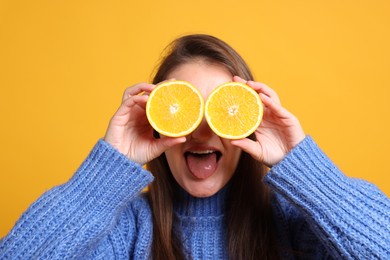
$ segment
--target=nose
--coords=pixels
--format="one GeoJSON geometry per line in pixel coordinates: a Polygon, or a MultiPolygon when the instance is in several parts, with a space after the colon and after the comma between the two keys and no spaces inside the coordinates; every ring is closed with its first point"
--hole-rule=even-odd
{"type": "Polygon", "coordinates": [[[212,130],[209,126],[205,118],[203,118],[201,123],[200,124],[190,135],[190,137],[194,140],[201,141],[205,141],[211,138],[213,134],[214,134],[212,130]]]}

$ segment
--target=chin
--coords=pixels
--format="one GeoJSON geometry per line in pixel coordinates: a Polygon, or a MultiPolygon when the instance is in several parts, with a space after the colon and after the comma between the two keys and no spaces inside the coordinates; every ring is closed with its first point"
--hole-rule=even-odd
{"type": "Polygon", "coordinates": [[[201,198],[205,198],[210,197],[217,193],[218,191],[222,189],[223,185],[222,186],[218,185],[212,185],[211,187],[207,187],[207,184],[201,183],[193,183],[185,185],[180,185],[184,190],[192,196],[194,197],[201,198]]]}
{"type": "Polygon", "coordinates": [[[205,198],[213,196],[216,192],[211,192],[209,191],[205,192],[199,191],[195,191],[197,192],[189,192],[190,195],[194,197],[201,198],[205,198]]]}

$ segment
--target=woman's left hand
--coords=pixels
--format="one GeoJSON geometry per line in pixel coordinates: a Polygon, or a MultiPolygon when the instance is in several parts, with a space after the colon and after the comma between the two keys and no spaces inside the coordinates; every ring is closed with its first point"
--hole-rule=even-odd
{"type": "Polygon", "coordinates": [[[232,140],[231,143],[239,147],[257,160],[270,167],[281,161],[288,152],[305,138],[305,134],[297,118],[283,107],[282,107],[278,96],[274,90],[262,83],[251,81],[246,81],[235,75],[234,81],[244,83],[251,87],[258,92],[263,103],[264,109],[263,119],[259,127],[255,132],[256,140],[254,141],[247,138],[236,140],[232,140]]]}

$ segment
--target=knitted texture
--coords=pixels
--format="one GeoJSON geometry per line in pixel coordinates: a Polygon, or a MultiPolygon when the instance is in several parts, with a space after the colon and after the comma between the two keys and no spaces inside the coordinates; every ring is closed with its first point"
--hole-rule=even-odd
{"type": "Polygon", "coordinates": [[[265,182],[297,208],[316,236],[334,258],[356,259],[390,259],[390,200],[372,184],[359,179],[348,178],[331,162],[310,137],[308,137],[266,175],[265,182]]]}
{"type": "MultiPolygon", "coordinates": [[[[72,178],[66,183],[50,190],[44,194],[23,214],[9,234],[0,241],[0,259],[149,259],[153,232],[151,210],[142,190],[153,180],[153,176],[139,165],[130,161],[107,143],[100,140],[72,178]]],[[[280,253],[283,259],[294,258],[293,251],[308,259],[338,258],[351,259],[390,259],[390,200],[373,185],[364,181],[345,177],[308,136],[303,141],[287,155],[285,159],[271,169],[264,180],[275,193],[274,200],[275,219],[278,239],[286,250],[280,253]]],[[[182,234],[183,246],[190,259],[227,259],[226,229],[224,225],[226,197],[228,191],[226,187],[210,198],[195,198],[184,192],[185,204],[175,206],[175,228],[182,234]]]]}

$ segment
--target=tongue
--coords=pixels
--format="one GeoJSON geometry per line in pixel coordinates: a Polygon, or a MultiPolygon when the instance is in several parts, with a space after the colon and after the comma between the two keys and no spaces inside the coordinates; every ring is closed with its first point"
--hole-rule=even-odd
{"type": "Polygon", "coordinates": [[[210,153],[212,154],[202,155],[198,155],[188,154],[187,157],[187,164],[190,171],[196,178],[201,179],[205,179],[211,176],[215,171],[217,167],[217,157],[215,153],[210,153]]]}

